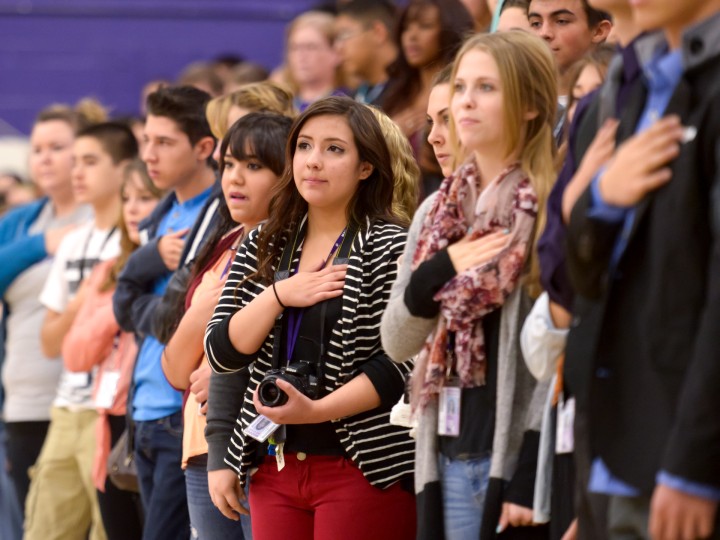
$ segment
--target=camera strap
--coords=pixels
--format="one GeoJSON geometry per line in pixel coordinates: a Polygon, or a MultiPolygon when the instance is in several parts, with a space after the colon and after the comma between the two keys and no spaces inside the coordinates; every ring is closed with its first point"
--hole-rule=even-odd
{"type": "MultiPolygon", "coordinates": [[[[338,252],[333,264],[347,264],[354,239],[357,233],[357,227],[351,226],[343,230],[333,245],[324,263],[323,268],[329,263],[334,253],[338,252]]],[[[305,308],[298,308],[290,307],[286,309],[287,319],[286,364],[290,363],[299,334],[301,323],[305,308]]],[[[286,279],[298,272],[299,259],[293,269],[292,262],[301,236],[306,230],[306,220],[296,233],[292,247],[288,244],[284,250],[281,258],[280,271],[276,272],[276,280],[286,279]]],[[[325,333],[327,304],[325,301],[321,303],[320,354],[316,361],[318,366],[325,353],[325,333]]],[[[276,325],[276,337],[274,351],[279,351],[280,321],[276,325]]]]}

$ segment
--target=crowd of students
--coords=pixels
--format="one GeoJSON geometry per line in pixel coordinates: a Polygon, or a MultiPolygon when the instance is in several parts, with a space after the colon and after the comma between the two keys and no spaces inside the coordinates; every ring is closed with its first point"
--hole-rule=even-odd
{"type": "Polygon", "coordinates": [[[410,0],[401,10],[386,0],[354,0],[299,16],[288,26],[285,64],[267,80],[238,83],[237,66],[221,76],[196,64],[179,84],[151,84],[141,126],[111,119],[96,101],[49,107],[38,115],[31,134],[30,173],[42,197],[0,217],[0,290],[3,301],[3,445],[7,471],[0,475],[0,536],[12,539],[381,539],[451,540],[505,538],[689,540],[720,537],[720,408],[718,215],[720,0],[504,0],[410,0]]]}

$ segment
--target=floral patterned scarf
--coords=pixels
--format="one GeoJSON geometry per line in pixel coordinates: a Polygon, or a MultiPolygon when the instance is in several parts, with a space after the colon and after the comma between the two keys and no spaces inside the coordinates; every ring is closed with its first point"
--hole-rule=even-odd
{"type": "Polygon", "coordinates": [[[436,253],[469,234],[475,239],[499,230],[508,230],[508,245],[501,252],[488,262],[458,274],[444,285],[434,298],[441,306],[437,327],[429,336],[417,359],[412,381],[412,409],[422,408],[437,395],[445,382],[447,374],[453,367],[459,378],[461,387],[475,387],[485,384],[486,368],[485,344],[482,321],[485,315],[500,307],[516,287],[523,272],[537,213],[537,197],[529,179],[517,163],[510,166],[478,193],[480,173],[473,157],[441,184],[432,207],[423,224],[413,262],[413,270],[436,253]],[[450,332],[455,334],[454,346],[450,351],[450,332]]]}

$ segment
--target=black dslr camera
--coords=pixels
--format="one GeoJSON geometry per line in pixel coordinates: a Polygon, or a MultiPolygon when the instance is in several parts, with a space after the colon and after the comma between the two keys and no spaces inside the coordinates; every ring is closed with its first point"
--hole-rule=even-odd
{"type": "Polygon", "coordinates": [[[320,382],[316,372],[315,365],[305,361],[292,362],[285,368],[269,370],[260,383],[258,390],[258,396],[261,403],[266,406],[271,407],[283,406],[288,400],[288,395],[276,385],[278,379],[288,382],[306,396],[314,400],[319,397],[320,389],[320,382]]]}

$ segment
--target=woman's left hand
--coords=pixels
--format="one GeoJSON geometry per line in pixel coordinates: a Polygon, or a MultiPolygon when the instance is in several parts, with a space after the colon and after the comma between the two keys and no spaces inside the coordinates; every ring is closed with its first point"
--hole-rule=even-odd
{"type": "Polygon", "coordinates": [[[533,510],[516,504],[505,502],[507,503],[503,503],[501,515],[497,529],[498,533],[503,532],[508,526],[517,527],[529,526],[536,525],[533,520],[533,510]]]}
{"type": "Polygon", "coordinates": [[[258,413],[263,415],[277,424],[312,424],[324,421],[318,417],[319,401],[310,399],[289,383],[282,380],[276,380],[276,385],[288,395],[288,400],[284,405],[276,407],[268,407],[263,405],[259,400],[257,388],[253,395],[253,401],[258,413]]]}

